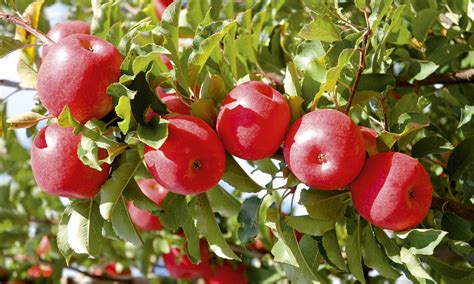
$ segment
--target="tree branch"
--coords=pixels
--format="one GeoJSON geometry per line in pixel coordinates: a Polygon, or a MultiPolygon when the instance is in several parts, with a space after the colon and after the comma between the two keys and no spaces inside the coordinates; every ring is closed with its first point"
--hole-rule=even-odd
{"type": "Polygon", "coordinates": [[[34,28],[28,23],[19,18],[4,12],[0,12],[0,19],[13,23],[15,25],[24,29],[34,36],[47,45],[53,45],[55,42],[52,40],[46,35],[40,31],[34,28]]]}
{"type": "Polygon", "coordinates": [[[457,84],[474,83],[474,67],[469,69],[461,70],[460,71],[443,74],[433,74],[422,80],[411,83],[405,80],[398,79],[396,83],[396,87],[412,87],[429,85],[440,84],[446,85],[457,84]]]}
{"type": "Polygon", "coordinates": [[[84,275],[91,278],[100,280],[113,281],[119,283],[132,283],[134,282],[133,279],[129,278],[116,278],[105,276],[106,275],[101,276],[95,275],[79,269],[74,267],[66,267],[64,268],[69,269],[75,271],[84,275]]]}
{"type": "Polygon", "coordinates": [[[474,221],[474,206],[472,205],[462,203],[449,199],[444,199],[437,197],[433,197],[432,201],[431,208],[437,210],[444,212],[449,212],[454,213],[460,217],[470,221],[474,221]]]}

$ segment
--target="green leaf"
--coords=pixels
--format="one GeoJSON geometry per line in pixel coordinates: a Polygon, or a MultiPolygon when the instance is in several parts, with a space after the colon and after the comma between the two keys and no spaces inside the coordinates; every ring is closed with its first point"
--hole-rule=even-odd
{"type": "Polygon", "coordinates": [[[113,24],[115,15],[117,12],[117,10],[120,11],[120,7],[116,1],[108,0],[109,1],[97,0],[92,0],[91,2],[92,10],[93,14],[91,22],[91,32],[92,34],[101,38],[105,38],[110,28],[113,24]]]}
{"type": "Polygon", "coordinates": [[[322,244],[326,254],[327,260],[328,258],[329,263],[338,269],[342,271],[347,271],[346,263],[345,262],[342,256],[340,247],[338,241],[336,230],[332,230],[325,233],[322,238],[322,244]]]}
{"type": "Polygon", "coordinates": [[[13,39],[13,38],[2,35],[0,35],[0,58],[2,58],[8,54],[19,49],[24,45],[21,41],[13,39]]]}
{"type": "Polygon", "coordinates": [[[29,88],[36,89],[37,87],[38,74],[36,70],[22,59],[20,59],[17,66],[17,72],[20,78],[21,83],[21,87],[25,88],[29,88]]]}
{"type": "Polygon", "coordinates": [[[461,116],[460,121],[458,127],[459,128],[467,124],[472,121],[472,117],[474,114],[474,106],[466,105],[465,104],[464,109],[461,110],[461,116]]]}
{"type": "Polygon", "coordinates": [[[415,255],[432,255],[435,249],[441,242],[444,238],[448,232],[432,229],[413,229],[406,232],[400,232],[396,234],[398,238],[403,240],[404,247],[408,247],[409,252],[415,255]]]}
{"type": "Polygon", "coordinates": [[[311,62],[316,60],[324,56],[325,56],[326,52],[323,46],[319,40],[315,40],[311,41],[305,41],[301,43],[298,47],[296,56],[294,58],[294,63],[298,69],[307,70],[311,62]]]}
{"type": "Polygon", "coordinates": [[[389,238],[386,233],[382,229],[375,227],[373,227],[374,232],[377,240],[385,251],[388,257],[394,262],[400,264],[402,264],[400,256],[400,248],[394,239],[389,238]]]}
{"type": "Polygon", "coordinates": [[[137,151],[130,150],[126,152],[124,157],[122,158],[120,166],[115,170],[113,172],[111,176],[102,187],[100,194],[100,215],[106,220],[110,220],[114,214],[117,205],[121,203],[122,194],[126,187],[133,179],[134,175],[142,161],[137,151]]]}
{"type": "Polygon", "coordinates": [[[209,99],[213,100],[215,104],[219,103],[227,96],[228,92],[224,81],[220,75],[208,74],[205,78],[201,88],[200,94],[203,99],[209,99]]]}
{"type": "Polygon", "coordinates": [[[88,200],[74,200],[71,204],[71,214],[67,226],[67,232],[68,242],[71,248],[78,254],[87,254],[91,256],[97,256],[101,250],[103,241],[102,230],[103,221],[100,217],[99,208],[98,204],[92,199],[88,200]]]}
{"type": "Polygon", "coordinates": [[[133,100],[138,91],[129,90],[127,87],[120,83],[114,83],[110,85],[109,85],[107,89],[107,94],[113,97],[120,98],[124,96],[128,97],[129,99],[133,100]]]}
{"type": "Polygon", "coordinates": [[[234,159],[232,156],[228,155],[226,159],[226,168],[225,173],[222,179],[224,182],[228,184],[235,189],[242,192],[258,192],[261,190],[261,186],[260,186],[247,175],[246,173],[234,159]]]}
{"type": "Polygon", "coordinates": [[[192,103],[191,108],[190,114],[193,116],[197,117],[204,121],[212,127],[214,128],[217,119],[218,111],[214,101],[212,99],[200,98],[198,99],[192,103]]]}
{"type": "Polygon", "coordinates": [[[118,116],[123,119],[122,121],[118,122],[118,125],[122,132],[126,135],[130,128],[131,127],[136,123],[133,117],[131,108],[130,99],[126,96],[121,96],[115,110],[118,116]]]}
{"type": "Polygon", "coordinates": [[[419,258],[414,255],[407,249],[403,247],[401,249],[400,256],[401,260],[405,265],[410,273],[415,277],[429,280],[434,281],[430,275],[425,271],[420,262],[419,258]]]}
{"type": "Polygon", "coordinates": [[[160,208],[156,203],[148,198],[142,191],[135,180],[131,179],[123,192],[123,196],[129,201],[132,201],[135,206],[140,209],[149,211],[150,212],[157,210],[161,209],[160,208]]]}
{"type": "Polygon", "coordinates": [[[143,241],[141,237],[133,223],[129,215],[127,207],[127,202],[123,196],[119,196],[118,200],[114,206],[114,210],[112,211],[111,220],[112,228],[119,238],[132,244],[137,247],[143,245],[143,241]]]}
{"type": "Polygon", "coordinates": [[[68,239],[68,222],[69,222],[72,209],[69,205],[64,211],[61,217],[60,221],[58,225],[58,230],[56,238],[57,240],[57,244],[59,251],[63,256],[65,259],[67,265],[69,265],[69,262],[72,255],[73,251],[69,244],[68,239]]]}
{"type": "Polygon", "coordinates": [[[366,283],[362,265],[362,259],[361,242],[363,227],[360,220],[357,220],[357,223],[350,226],[348,224],[348,237],[346,243],[346,252],[348,265],[349,269],[354,277],[362,283],[366,283]]]}
{"type": "Polygon", "coordinates": [[[326,191],[311,189],[308,190],[302,190],[301,192],[300,203],[304,205],[308,212],[311,217],[316,219],[327,220],[333,221],[333,223],[345,213],[347,201],[350,197],[350,192],[330,191],[326,191]]]}
{"type": "Polygon", "coordinates": [[[420,11],[417,11],[416,16],[412,22],[412,27],[413,35],[420,41],[424,41],[428,31],[431,27],[436,21],[438,17],[439,13],[439,11],[435,9],[429,8],[428,9],[424,9],[420,11]]]}
{"type": "Polygon", "coordinates": [[[391,266],[389,259],[383,250],[379,247],[373,234],[371,225],[366,225],[362,232],[361,246],[364,262],[367,266],[376,270],[382,275],[387,278],[392,279],[396,279],[400,276],[398,272],[391,266]]]}
{"type": "Polygon", "coordinates": [[[425,60],[416,60],[418,61],[414,61],[410,67],[410,73],[414,76],[408,82],[412,83],[416,80],[421,80],[425,79],[430,75],[434,73],[439,67],[440,66],[431,61],[425,60]]]}
{"type": "Polygon", "coordinates": [[[446,283],[453,283],[459,281],[458,283],[472,283],[474,280],[474,275],[472,267],[459,267],[452,264],[454,263],[447,263],[442,261],[437,258],[433,257],[427,257],[428,263],[431,268],[442,275],[442,276],[453,280],[451,281],[446,281],[446,283]]]}
{"type": "Polygon", "coordinates": [[[448,160],[447,169],[449,176],[451,180],[456,180],[460,178],[465,171],[470,165],[474,163],[474,136],[469,138],[468,138],[455,147],[448,160]]]}
{"type": "Polygon", "coordinates": [[[301,94],[301,85],[299,81],[298,72],[296,69],[295,64],[292,62],[288,63],[288,64],[286,68],[285,76],[283,81],[285,92],[287,95],[292,96],[300,96],[301,94]]]}
{"type": "Polygon", "coordinates": [[[453,149],[453,147],[449,141],[440,136],[431,136],[429,137],[425,137],[421,139],[413,145],[412,150],[412,157],[419,158],[431,154],[438,154],[443,153],[449,151],[453,149]]]}
{"type": "Polygon", "coordinates": [[[186,8],[187,8],[186,19],[189,24],[194,28],[197,28],[199,24],[203,21],[210,7],[209,6],[208,1],[196,0],[188,0],[186,8]]]}
{"type": "Polygon", "coordinates": [[[239,212],[237,220],[240,225],[238,231],[238,235],[241,242],[245,244],[252,242],[258,234],[258,214],[260,205],[263,200],[256,196],[252,196],[244,200],[240,212],[239,212]]]}
{"type": "Polygon", "coordinates": [[[305,215],[303,216],[289,216],[285,217],[286,221],[287,221],[289,226],[295,229],[300,232],[314,236],[323,236],[327,232],[333,230],[335,225],[335,221],[331,220],[311,218],[310,216],[305,215]]]}
{"type": "Polygon", "coordinates": [[[442,216],[441,224],[442,228],[448,232],[448,238],[455,240],[459,240],[469,242],[472,238],[471,224],[467,221],[453,213],[447,212],[442,216]]]}
{"type": "Polygon", "coordinates": [[[141,124],[138,125],[138,139],[145,144],[151,147],[156,149],[160,148],[165,141],[168,135],[168,121],[161,117],[154,116],[149,123],[145,125],[141,124]]]}
{"type": "Polygon", "coordinates": [[[238,215],[241,207],[240,201],[221,187],[221,186],[217,185],[207,192],[206,193],[208,197],[213,212],[217,212],[221,215],[225,217],[230,218],[238,215]]]}
{"type": "Polygon", "coordinates": [[[34,112],[28,112],[26,113],[18,114],[11,117],[6,120],[6,121],[9,125],[9,129],[13,129],[28,128],[35,126],[37,123],[46,118],[45,116],[34,112]]]}
{"type": "Polygon", "coordinates": [[[303,38],[306,40],[318,40],[326,42],[332,42],[336,41],[341,40],[341,30],[337,26],[332,23],[331,19],[324,16],[320,16],[318,15],[309,23],[303,26],[299,34],[303,38]]]}
{"type": "Polygon", "coordinates": [[[207,240],[212,251],[218,256],[222,258],[229,259],[233,259],[238,261],[242,260],[234,253],[229,245],[224,238],[220,229],[217,223],[214,215],[210,206],[209,201],[206,194],[199,194],[193,199],[194,205],[194,214],[193,216],[195,220],[196,226],[198,230],[207,240]]]}

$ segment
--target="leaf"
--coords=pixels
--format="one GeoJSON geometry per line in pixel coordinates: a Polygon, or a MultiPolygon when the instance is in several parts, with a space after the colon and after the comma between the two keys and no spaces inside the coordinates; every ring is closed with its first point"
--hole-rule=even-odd
{"type": "Polygon", "coordinates": [[[150,122],[146,125],[140,124],[138,126],[138,139],[145,144],[155,149],[159,149],[166,139],[168,135],[168,121],[161,117],[154,116],[150,122]]]}
{"type": "Polygon", "coordinates": [[[335,221],[324,219],[318,219],[312,218],[309,216],[305,215],[303,216],[288,216],[284,218],[287,220],[289,226],[295,229],[300,232],[314,236],[323,236],[327,232],[333,230],[335,226],[335,221]]]}
{"type": "Polygon", "coordinates": [[[258,214],[260,205],[263,200],[256,196],[252,196],[244,200],[240,212],[239,212],[237,220],[240,225],[238,231],[238,235],[240,240],[243,244],[247,244],[253,241],[258,234],[258,214]]]}
{"type": "MultiPolygon", "coordinates": [[[[40,16],[44,0],[36,0],[38,1],[31,2],[26,8],[22,14],[22,19],[29,24],[32,28],[37,29],[39,24],[40,16]]],[[[36,37],[21,27],[17,25],[15,35],[15,39],[20,41],[25,45],[32,45],[36,43],[36,37]]],[[[30,65],[34,63],[36,54],[35,50],[35,46],[30,46],[30,47],[22,49],[22,55],[20,61],[24,61],[26,65],[30,65]]],[[[22,79],[22,82],[24,82],[21,74],[19,74],[22,79]]]]}
{"type": "Polygon", "coordinates": [[[21,41],[13,39],[13,38],[2,35],[0,35],[0,58],[4,57],[10,53],[22,48],[23,44],[21,41]]]}
{"type": "Polygon", "coordinates": [[[419,41],[424,41],[428,31],[438,18],[439,12],[438,10],[431,8],[427,8],[429,9],[424,9],[420,11],[417,11],[416,16],[412,22],[411,24],[412,28],[413,34],[419,41]]]}
{"type": "Polygon", "coordinates": [[[412,157],[419,158],[431,154],[438,154],[443,153],[449,151],[453,149],[453,147],[449,141],[440,136],[431,136],[429,137],[425,137],[421,139],[413,145],[412,150],[412,157]]]}
{"type": "Polygon", "coordinates": [[[115,112],[117,113],[117,116],[123,119],[122,121],[118,122],[118,125],[122,132],[126,135],[132,125],[136,124],[136,123],[133,117],[131,108],[130,99],[126,96],[121,96],[117,105],[115,108],[115,112]]]}
{"type": "Polygon", "coordinates": [[[394,262],[398,264],[402,264],[400,256],[400,248],[394,239],[389,238],[385,232],[384,231],[384,230],[377,227],[373,227],[373,230],[375,234],[376,239],[384,249],[388,257],[394,262]]]}
{"type": "Polygon", "coordinates": [[[61,216],[60,223],[59,221],[57,236],[56,235],[58,249],[61,254],[65,258],[66,264],[67,265],[69,265],[69,262],[72,255],[73,251],[69,244],[68,239],[68,229],[67,229],[70,216],[72,210],[70,206],[68,206],[64,211],[61,216]]]}
{"type": "Polygon", "coordinates": [[[325,251],[327,259],[328,259],[329,263],[338,269],[342,271],[347,271],[346,263],[345,262],[343,258],[341,253],[341,249],[338,243],[338,239],[337,237],[336,230],[332,230],[325,233],[322,238],[322,245],[325,251]]]}
{"type": "Polygon", "coordinates": [[[325,56],[326,52],[323,46],[319,40],[313,40],[311,41],[305,41],[300,44],[297,49],[297,53],[293,60],[297,68],[302,70],[306,70],[312,62],[324,56],[325,56]]]}
{"type": "Polygon", "coordinates": [[[286,68],[285,76],[283,81],[285,92],[287,95],[292,96],[300,96],[301,94],[301,87],[298,76],[298,72],[297,71],[294,62],[289,62],[286,68]]]}
{"type": "Polygon", "coordinates": [[[201,97],[205,99],[209,99],[213,100],[215,104],[219,103],[227,96],[228,92],[226,88],[225,83],[221,76],[213,74],[207,74],[209,75],[205,77],[203,84],[202,84],[200,93],[201,97]]]}
{"type": "Polygon", "coordinates": [[[474,106],[466,105],[465,104],[464,109],[461,109],[461,116],[459,124],[457,127],[460,128],[465,125],[472,121],[472,117],[474,114],[474,106]]]}
{"type": "Polygon", "coordinates": [[[91,3],[93,13],[91,23],[91,33],[96,36],[102,38],[106,38],[107,34],[114,22],[114,14],[119,8],[118,2],[109,0],[108,1],[98,0],[92,0],[91,3]]]}
{"type": "Polygon", "coordinates": [[[233,157],[228,155],[226,159],[226,168],[225,173],[222,179],[223,181],[235,189],[242,192],[257,192],[261,190],[261,187],[246,174],[246,173],[234,159],[233,157]]]}
{"type": "Polygon", "coordinates": [[[192,103],[191,108],[190,114],[193,116],[197,117],[204,121],[208,124],[213,128],[214,128],[217,119],[218,111],[217,106],[216,108],[215,103],[213,100],[204,98],[200,98],[198,99],[192,103]]]}
{"type": "Polygon", "coordinates": [[[242,261],[232,250],[229,245],[224,238],[220,229],[217,223],[214,215],[210,206],[209,201],[206,194],[199,194],[193,199],[194,203],[194,216],[196,227],[201,234],[206,238],[212,251],[218,256],[225,259],[233,259],[238,261],[242,261]]]}
{"type": "Polygon", "coordinates": [[[371,225],[366,225],[362,232],[361,246],[364,262],[367,266],[376,270],[382,275],[387,278],[392,279],[396,279],[400,276],[398,272],[391,266],[389,258],[386,256],[384,251],[379,247],[373,234],[371,225]]]}
{"type": "Polygon", "coordinates": [[[23,88],[29,88],[36,89],[37,85],[37,77],[38,75],[36,70],[22,59],[20,59],[17,66],[17,71],[20,78],[21,82],[20,86],[23,88]]]}
{"type": "Polygon", "coordinates": [[[112,176],[106,181],[102,187],[100,194],[100,213],[102,217],[106,220],[110,220],[114,214],[116,207],[121,201],[122,194],[126,187],[132,179],[140,164],[142,161],[137,151],[126,151],[124,158],[122,158],[121,163],[117,169],[112,172],[112,176]]]}
{"type": "MultiPolygon", "coordinates": [[[[448,279],[453,279],[452,281],[461,281],[458,283],[472,283],[474,280],[474,274],[471,267],[458,267],[453,265],[453,263],[446,263],[434,257],[428,257],[427,259],[429,265],[432,269],[448,279]]],[[[446,281],[446,283],[450,283],[451,281],[446,281]]]]}
{"type": "Polygon", "coordinates": [[[225,190],[221,186],[217,185],[208,191],[206,193],[213,212],[217,212],[221,215],[225,217],[230,218],[238,215],[241,208],[241,204],[239,200],[225,190]]]}
{"type": "Polygon", "coordinates": [[[151,212],[157,210],[161,209],[160,208],[156,203],[148,198],[142,191],[135,180],[131,179],[123,192],[123,196],[128,200],[133,202],[134,205],[138,208],[151,212]]]}
{"type": "Polygon", "coordinates": [[[431,61],[425,60],[417,60],[412,63],[409,70],[413,77],[408,82],[412,83],[416,80],[420,81],[421,80],[425,79],[430,75],[434,73],[439,67],[440,66],[431,61]]]}
{"type": "Polygon", "coordinates": [[[114,206],[114,210],[111,212],[111,216],[110,218],[113,230],[117,235],[121,239],[130,243],[137,247],[143,245],[143,241],[141,237],[133,223],[129,215],[125,198],[121,195],[120,195],[114,206]]]}
{"type": "Polygon", "coordinates": [[[407,249],[403,247],[402,246],[400,254],[401,260],[406,266],[409,272],[414,276],[418,278],[421,278],[429,280],[434,281],[431,276],[427,273],[421,265],[420,260],[407,249]]]}
{"type": "Polygon", "coordinates": [[[474,136],[469,138],[468,138],[455,147],[453,151],[449,157],[447,165],[447,169],[449,176],[451,180],[456,180],[460,178],[465,171],[470,165],[474,163],[474,136]]]}
{"type": "Polygon", "coordinates": [[[451,239],[455,240],[459,240],[469,242],[472,238],[471,224],[467,221],[453,213],[447,212],[442,216],[441,224],[442,228],[448,232],[447,236],[451,239]]]}
{"type": "Polygon", "coordinates": [[[26,113],[18,114],[13,116],[6,120],[6,121],[9,125],[9,129],[13,129],[28,128],[35,126],[37,123],[46,118],[45,116],[38,113],[32,112],[28,112],[26,113]]]}
{"type": "Polygon", "coordinates": [[[332,42],[341,40],[341,30],[337,26],[332,23],[331,19],[324,16],[320,16],[318,15],[309,23],[303,26],[299,34],[303,38],[306,40],[320,40],[326,42],[332,42]]]}
{"type": "Polygon", "coordinates": [[[353,226],[348,226],[348,237],[346,243],[346,251],[348,266],[350,271],[354,277],[362,283],[366,283],[362,265],[362,259],[361,242],[363,227],[360,223],[360,220],[358,220],[357,223],[352,225],[353,226]]]}
{"type": "Polygon", "coordinates": [[[138,92],[128,89],[127,87],[120,83],[114,83],[110,85],[109,85],[107,89],[107,94],[113,97],[120,98],[124,96],[128,97],[132,101],[137,93],[138,92]]]}
{"type": "Polygon", "coordinates": [[[403,240],[404,247],[408,247],[409,252],[415,255],[432,255],[435,249],[441,242],[444,238],[448,232],[432,229],[413,229],[406,232],[402,232],[396,233],[397,237],[403,240]]]}
{"type": "Polygon", "coordinates": [[[349,192],[331,191],[326,191],[311,189],[307,190],[302,190],[301,192],[300,203],[303,204],[312,218],[324,220],[330,220],[334,222],[345,213],[346,207],[346,200],[351,197],[349,192]]]}
{"type": "Polygon", "coordinates": [[[71,204],[71,214],[67,226],[67,230],[68,242],[71,248],[78,254],[87,254],[94,257],[100,253],[103,241],[102,230],[103,221],[100,217],[99,208],[98,204],[92,199],[88,200],[74,200],[71,204]]]}

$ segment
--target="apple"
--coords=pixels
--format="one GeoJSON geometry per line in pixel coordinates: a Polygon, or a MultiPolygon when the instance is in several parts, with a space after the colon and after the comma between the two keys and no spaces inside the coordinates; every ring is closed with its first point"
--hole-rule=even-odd
{"type": "Polygon", "coordinates": [[[42,277],[47,278],[51,277],[54,271],[54,270],[52,266],[48,264],[46,265],[41,264],[39,265],[32,265],[27,271],[27,273],[28,277],[33,278],[40,278],[42,277]]]}
{"type": "Polygon", "coordinates": [[[357,177],[365,161],[365,146],[363,138],[358,128],[347,115],[335,110],[325,109],[321,109],[306,114],[294,123],[287,136],[284,145],[284,158],[291,172],[300,180],[307,185],[316,189],[327,190],[341,189],[345,187],[357,177]]]}
{"type": "Polygon", "coordinates": [[[361,216],[371,223],[384,229],[393,230],[404,230],[412,228],[419,224],[426,216],[430,208],[432,197],[432,186],[429,175],[421,164],[415,159],[403,153],[389,152],[377,154],[369,158],[366,162],[361,173],[351,185],[352,199],[354,206],[361,216]]]}
{"type": "Polygon", "coordinates": [[[43,235],[41,239],[37,248],[37,255],[40,257],[45,257],[47,254],[51,249],[51,247],[48,236],[47,235],[43,235]]]}
{"type": "Polygon", "coordinates": [[[261,82],[255,81],[251,81],[239,85],[233,89],[223,101],[217,119],[217,132],[227,150],[233,155],[246,160],[257,160],[269,157],[277,151],[283,140],[290,122],[290,109],[283,95],[271,87],[261,82]]]}
{"type": "Polygon", "coordinates": [[[161,20],[162,15],[166,8],[172,3],[173,3],[173,0],[153,0],[154,5],[156,14],[158,18],[159,19],[161,20]]]}
{"type": "Polygon", "coordinates": [[[114,262],[112,261],[108,263],[109,264],[105,267],[105,271],[109,276],[113,277],[122,276],[126,276],[131,275],[131,271],[130,268],[126,267],[123,267],[123,265],[118,265],[121,267],[117,267],[117,264],[114,262]]]}
{"type": "Polygon", "coordinates": [[[178,279],[190,280],[202,277],[207,277],[211,274],[211,269],[209,263],[209,253],[208,248],[204,241],[200,240],[200,246],[201,262],[198,264],[193,264],[189,258],[186,254],[181,255],[181,249],[175,246],[171,246],[169,253],[163,254],[163,258],[165,266],[170,274],[173,278],[178,279]]]}
{"type": "MultiPolygon", "coordinates": [[[[105,163],[101,166],[102,172],[83,164],[78,157],[78,145],[81,139],[80,135],[74,136],[72,128],[63,128],[57,125],[48,125],[40,130],[33,142],[31,152],[31,164],[34,177],[39,187],[45,192],[52,195],[74,198],[93,198],[99,191],[101,186],[107,179],[110,166],[105,163]]],[[[105,154],[104,150],[100,148],[99,156],[105,154]]]]}
{"type": "Polygon", "coordinates": [[[149,146],[145,145],[145,150],[144,159],[149,171],[156,181],[170,191],[179,194],[187,195],[199,193],[207,191],[217,184],[224,174],[226,162],[225,151],[215,132],[203,121],[198,118],[187,115],[167,116],[168,123],[168,136],[166,140],[159,149],[155,149],[149,146]]]}
{"type": "Polygon", "coordinates": [[[168,109],[171,113],[188,114],[190,113],[191,107],[184,103],[184,102],[180,96],[173,91],[169,92],[165,91],[163,88],[159,87],[156,90],[157,95],[158,95],[162,102],[166,105],[168,109]]]}
{"type": "MultiPolygon", "coordinates": [[[[128,204],[128,209],[130,217],[133,223],[142,230],[149,231],[161,230],[162,226],[160,222],[158,217],[153,215],[149,212],[138,208],[130,201],[128,204]]],[[[160,185],[153,179],[143,179],[137,182],[143,193],[151,200],[157,204],[160,205],[165,198],[168,192],[165,188],[160,185]]]]}
{"type": "MultiPolygon", "coordinates": [[[[90,25],[84,21],[77,20],[75,21],[68,21],[58,24],[51,28],[47,34],[48,37],[55,42],[58,42],[68,36],[74,34],[90,34],[90,25]]],[[[41,58],[45,58],[49,50],[49,46],[43,46],[42,49],[41,58]]]]}
{"type": "Polygon", "coordinates": [[[366,151],[370,157],[378,153],[378,151],[376,141],[378,133],[374,130],[373,129],[361,126],[359,129],[363,137],[366,149],[366,151]]]}
{"type": "Polygon", "coordinates": [[[118,80],[120,76],[120,67],[122,60],[122,56],[112,44],[95,36],[80,34],[73,34],[56,43],[49,49],[48,54],[44,59],[38,73],[38,82],[37,86],[39,98],[44,106],[53,116],[57,116],[63,111],[64,107],[68,106],[74,118],[79,122],[84,123],[93,118],[100,119],[113,109],[112,98],[106,92],[108,86],[118,80]]]}
{"type": "Polygon", "coordinates": [[[215,272],[210,274],[212,275],[206,279],[206,284],[230,284],[228,283],[237,284],[244,284],[248,283],[246,273],[246,269],[244,265],[240,265],[235,269],[230,263],[226,262],[222,265],[215,267],[215,272]]]}
{"type": "Polygon", "coordinates": [[[169,70],[172,70],[173,68],[172,62],[171,61],[168,56],[167,56],[163,54],[162,55],[161,53],[160,58],[165,65],[169,70]]]}

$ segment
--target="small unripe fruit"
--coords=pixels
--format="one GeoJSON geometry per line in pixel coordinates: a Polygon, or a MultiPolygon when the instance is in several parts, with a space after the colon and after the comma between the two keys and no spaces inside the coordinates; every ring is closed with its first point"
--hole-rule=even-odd
{"type": "MultiPolygon", "coordinates": [[[[53,195],[74,198],[91,198],[96,195],[107,178],[110,166],[105,163],[101,165],[102,171],[98,171],[82,163],[79,159],[77,154],[81,136],[74,136],[72,128],[62,128],[57,125],[49,125],[40,130],[33,142],[31,153],[31,163],[33,174],[38,185],[44,192],[53,195]]],[[[101,149],[98,155],[104,154],[101,149]]]]}
{"type": "Polygon", "coordinates": [[[371,223],[384,229],[395,230],[404,230],[412,228],[419,224],[424,218],[429,210],[432,198],[432,185],[428,174],[422,165],[415,159],[403,153],[388,152],[375,155],[367,160],[361,173],[351,186],[352,198],[354,206],[361,216],[371,223]]]}
{"type": "Polygon", "coordinates": [[[225,147],[231,154],[243,159],[250,160],[257,160],[269,157],[277,151],[281,144],[285,136],[290,120],[290,112],[289,107],[285,99],[279,92],[263,83],[256,81],[251,81],[242,84],[234,88],[223,101],[217,119],[217,132],[225,147]]]}
{"type": "Polygon", "coordinates": [[[217,184],[224,174],[226,161],[225,152],[223,147],[215,132],[204,122],[198,118],[186,115],[178,115],[168,117],[168,136],[166,140],[158,150],[145,145],[145,162],[151,174],[157,182],[172,192],[185,195],[194,194],[204,192],[210,189],[217,184]]]}
{"type": "Polygon", "coordinates": [[[38,95],[43,105],[53,116],[57,116],[63,111],[64,107],[68,106],[73,117],[80,122],[84,123],[93,118],[100,119],[112,110],[112,98],[106,92],[108,86],[118,80],[120,76],[120,67],[122,60],[122,56],[112,44],[95,36],[79,34],[73,34],[54,44],[49,50],[48,55],[43,61],[38,74],[38,95]]]}
{"type": "Polygon", "coordinates": [[[293,124],[286,138],[284,145],[284,158],[288,166],[294,175],[305,184],[316,189],[329,190],[340,189],[345,187],[357,177],[365,161],[365,145],[361,134],[358,128],[351,120],[348,116],[335,110],[325,109],[310,112],[306,114],[293,124]]]}
{"type": "MultiPolygon", "coordinates": [[[[63,39],[70,35],[75,34],[90,34],[90,25],[84,21],[77,20],[75,21],[68,21],[58,24],[51,28],[47,34],[48,37],[55,42],[58,42],[63,39]]],[[[41,58],[45,58],[48,52],[50,47],[44,45],[42,48],[41,58]]]]}
{"type": "MultiPolygon", "coordinates": [[[[145,210],[138,208],[131,202],[128,202],[128,209],[132,222],[138,227],[143,230],[150,231],[158,230],[162,229],[161,223],[158,217],[153,215],[149,212],[145,210]]],[[[165,188],[160,185],[153,179],[144,179],[137,182],[142,191],[147,197],[158,205],[160,205],[165,198],[168,192],[165,188]]]]}

